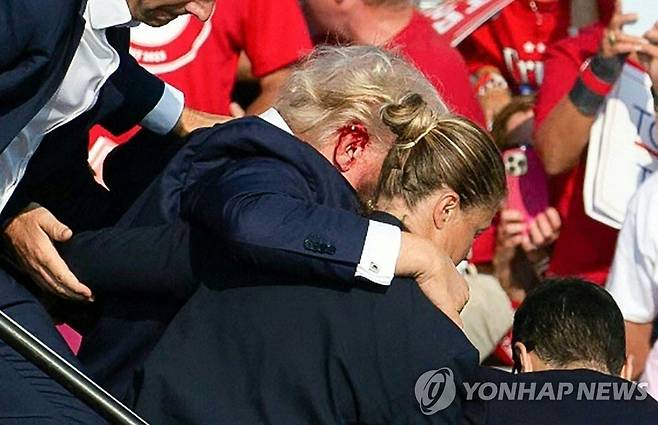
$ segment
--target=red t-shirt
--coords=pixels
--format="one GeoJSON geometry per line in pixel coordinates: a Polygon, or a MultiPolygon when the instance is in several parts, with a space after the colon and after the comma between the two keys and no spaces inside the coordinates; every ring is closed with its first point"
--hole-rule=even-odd
{"type": "MultiPolygon", "coordinates": [[[[586,155],[586,150],[577,166],[564,174],[552,178],[551,182],[552,202],[561,215],[562,225],[560,236],[555,245],[549,269],[549,274],[562,276],[577,275],[601,285],[605,283],[614,252],[618,231],[592,219],[585,214],[583,195],[586,155]]],[[[546,60],[546,74],[544,84],[539,92],[535,111],[537,128],[539,128],[552,109],[571,89],[578,76],[581,65],[587,59],[597,53],[604,28],[598,24],[582,31],[578,37],[568,38],[557,44],[549,51],[546,60]]]]}
{"type": "Polygon", "coordinates": [[[517,94],[521,85],[526,85],[534,91],[540,86],[544,77],[544,59],[547,47],[568,35],[568,29],[570,25],[570,0],[560,0],[553,2],[534,2],[537,8],[536,12],[532,10],[528,0],[515,0],[461,43],[459,48],[465,58],[471,74],[486,65],[497,67],[517,94]]]}
{"type": "Polygon", "coordinates": [[[185,93],[187,105],[195,109],[225,115],[229,113],[230,94],[235,82],[239,53],[244,50],[251,63],[254,76],[259,78],[295,62],[312,47],[306,24],[296,0],[217,0],[213,16],[205,24],[187,14],[161,28],[139,27],[131,32],[131,53],[141,65],[185,93]]]}
{"type": "MultiPolygon", "coordinates": [[[[237,66],[240,53],[244,51],[251,62],[253,75],[259,78],[294,63],[312,48],[309,32],[297,0],[217,0],[214,13],[210,19],[204,23],[189,15],[181,16],[165,26],[156,29],[143,24],[131,31],[131,53],[141,65],[184,93],[187,106],[207,112],[228,115],[232,89],[236,80],[237,66]]],[[[92,134],[92,140],[96,139],[93,134],[99,134],[96,129],[92,134]]]]}
{"type": "Polygon", "coordinates": [[[393,49],[398,48],[401,54],[411,62],[430,80],[444,100],[455,112],[483,125],[484,117],[468,78],[468,70],[463,58],[457,49],[451,47],[448,41],[443,38],[433,29],[431,21],[426,17],[417,11],[414,11],[412,18],[408,25],[392,39],[388,46],[393,49]]]}

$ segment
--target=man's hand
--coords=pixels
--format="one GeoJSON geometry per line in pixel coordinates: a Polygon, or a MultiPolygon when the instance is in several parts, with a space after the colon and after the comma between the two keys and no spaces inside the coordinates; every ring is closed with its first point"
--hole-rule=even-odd
{"type": "Polygon", "coordinates": [[[25,210],[11,220],[4,230],[4,234],[13,247],[21,266],[33,279],[42,288],[63,298],[92,301],[92,293],[88,287],[79,282],[59,255],[52,242],[53,241],[65,242],[72,237],[72,232],[67,226],[60,222],[46,209],[36,205],[25,210]]]}
{"type": "Polygon", "coordinates": [[[190,133],[196,129],[215,126],[215,124],[224,123],[234,118],[231,117],[211,114],[186,107],[184,107],[178,122],[172,131],[174,133],[180,137],[186,137],[190,133]]]}
{"type": "Polygon", "coordinates": [[[629,35],[623,32],[623,26],[636,21],[638,17],[636,13],[622,14],[621,2],[618,0],[615,3],[615,11],[603,35],[600,45],[600,54],[605,58],[609,58],[620,55],[626,55],[638,51],[641,45],[647,44],[646,39],[629,35]]]}
{"type": "Polygon", "coordinates": [[[469,288],[464,278],[460,275],[451,259],[447,255],[437,252],[437,248],[430,241],[403,231],[400,252],[395,270],[395,275],[414,278],[423,292],[434,305],[442,311],[459,326],[464,327],[459,314],[469,299],[469,288]]]}

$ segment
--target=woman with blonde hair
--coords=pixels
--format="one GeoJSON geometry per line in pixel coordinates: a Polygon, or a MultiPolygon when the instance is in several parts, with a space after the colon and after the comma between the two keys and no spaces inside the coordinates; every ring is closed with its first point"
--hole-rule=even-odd
{"type": "Polygon", "coordinates": [[[377,208],[395,216],[412,233],[419,234],[434,242],[440,252],[446,252],[456,264],[465,260],[475,236],[488,227],[495,212],[505,198],[506,192],[505,173],[499,151],[491,139],[475,124],[459,116],[446,115],[437,117],[430,113],[429,123],[415,129],[411,122],[408,110],[423,102],[419,95],[410,95],[397,107],[388,106],[382,109],[383,122],[391,128],[403,142],[398,142],[390,152],[385,160],[377,192],[377,208]],[[419,132],[420,136],[413,138],[409,136],[419,132]]]}

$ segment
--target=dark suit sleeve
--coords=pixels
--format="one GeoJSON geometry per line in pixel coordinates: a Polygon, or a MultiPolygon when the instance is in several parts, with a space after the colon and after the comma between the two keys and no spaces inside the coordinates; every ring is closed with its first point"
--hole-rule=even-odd
{"type": "Polygon", "coordinates": [[[107,29],[107,38],[120,55],[120,62],[119,67],[106,82],[100,100],[104,109],[99,123],[114,134],[120,134],[139,124],[142,120],[158,103],[164,92],[164,82],[140,66],[128,52],[129,32],[127,28],[107,29]]]}
{"type": "Polygon", "coordinates": [[[128,294],[132,296],[136,294],[164,295],[185,300],[196,288],[198,280],[194,273],[193,259],[201,245],[195,234],[185,222],[178,222],[173,224],[151,227],[122,228],[118,227],[79,233],[66,243],[58,244],[58,250],[71,270],[81,282],[86,283],[95,294],[128,294]]]}
{"type": "Polygon", "coordinates": [[[26,97],[33,95],[36,91],[34,84],[43,84],[45,79],[43,75],[46,71],[54,49],[61,44],[59,25],[70,25],[75,15],[68,16],[60,16],[71,11],[65,1],[61,8],[53,7],[46,8],[46,12],[56,12],[55,16],[46,16],[37,10],[39,2],[20,0],[4,0],[0,9],[0,118],[13,107],[27,101],[26,97]]]}
{"type": "Polygon", "coordinates": [[[259,269],[291,273],[302,277],[307,276],[352,284],[355,279],[354,275],[361,256],[368,227],[368,220],[350,211],[320,205],[308,183],[293,167],[276,160],[257,159],[240,161],[224,170],[220,170],[213,175],[207,175],[183,197],[183,216],[193,224],[209,232],[213,238],[224,246],[226,253],[234,259],[259,269]]]}

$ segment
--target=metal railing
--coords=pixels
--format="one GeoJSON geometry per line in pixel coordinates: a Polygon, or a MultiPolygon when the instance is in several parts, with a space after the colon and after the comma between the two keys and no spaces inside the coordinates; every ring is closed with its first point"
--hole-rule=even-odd
{"type": "Polygon", "coordinates": [[[69,391],[110,423],[118,425],[147,425],[149,424],[98,385],[10,317],[0,310],[0,338],[11,347],[69,391]]]}

